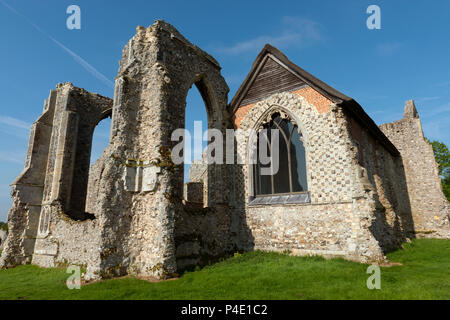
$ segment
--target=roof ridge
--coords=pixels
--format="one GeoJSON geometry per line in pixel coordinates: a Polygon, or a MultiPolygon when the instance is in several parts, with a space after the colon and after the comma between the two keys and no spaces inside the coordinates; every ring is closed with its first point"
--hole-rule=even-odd
{"type": "Polygon", "coordinates": [[[239,105],[260,69],[261,63],[265,61],[265,57],[270,54],[278,60],[276,62],[281,64],[314,89],[329,99],[337,105],[341,106],[344,110],[352,114],[354,118],[362,124],[394,155],[400,155],[397,149],[359,104],[356,100],[344,94],[317,78],[288,59],[288,57],[278,49],[270,44],[266,44],[260,52],[253,63],[251,69],[232,99],[228,107],[233,114],[239,106],[239,105]]]}

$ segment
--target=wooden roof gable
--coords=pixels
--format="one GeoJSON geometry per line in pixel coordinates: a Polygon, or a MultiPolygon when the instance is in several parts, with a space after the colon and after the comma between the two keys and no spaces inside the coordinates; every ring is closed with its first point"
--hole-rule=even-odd
{"type": "Polygon", "coordinates": [[[393,155],[398,156],[399,152],[389,139],[385,135],[357,102],[353,99],[338,91],[312,75],[292,62],[279,50],[269,44],[266,44],[255,60],[248,74],[232,99],[228,107],[233,114],[240,106],[247,105],[263,99],[275,93],[287,91],[291,91],[304,85],[308,85],[333,102],[341,107],[365,128],[393,155]]]}
{"type": "Polygon", "coordinates": [[[268,54],[263,59],[254,73],[243,93],[239,102],[239,106],[247,105],[267,97],[275,93],[294,90],[303,86],[307,83],[304,81],[280,63],[272,55],[268,54]]]}
{"type": "Polygon", "coordinates": [[[263,98],[277,92],[290,91],[303,85],[308,85],[315,89],[335,103],[340,103],[352,99],[334,89],[293,63],[279,50],[269,44],[266,44],[255,60],[247,76],[231,101],[230,105],[233,111],[240,106],[248,104],[249,100],[255,101],[257,95],[263,98]]]}

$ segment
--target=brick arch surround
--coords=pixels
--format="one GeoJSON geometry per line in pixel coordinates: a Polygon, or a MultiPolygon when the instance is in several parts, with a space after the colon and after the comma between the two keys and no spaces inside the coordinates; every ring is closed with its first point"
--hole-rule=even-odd
{"type": "MultiPolygon", "coordinates": [[[[257,133],[262,124],[268,121],[273,114],[278,113],[284,115],[288,119],[292,121],[298,127],[298,131],[301,132],[302,136],[303,145],[305,146],[305,155],[306,167],[308,167],[308,148],[306,148],[308,140],[308,134],[303,124],[300,120],[299,117],[292,113],[288,108],[284,107],[279,104],[275,104],[271,105],[266,107],[268,107],[266,111],[262,113],[260,117],[253,124],[252,121],[247,121],[251,124],[245,123],[243,125],[251,129],[250,133],[247,138],[245,143],[247,151],[245,157],[244,163],[250,164],[250,159],[254,158],[254,152],[256,152],[257,138],[257,133]]],[[[255,191],[253,189],[253,180],[254,182],[253,170],[247,170],[248,174],[247,179],[248,193],[250,197],[255,195],[255,191]]],[[[307,179],[307,183],[309,186],[310,176],[306,169],[307,179]]]]}
{"type": "MultiPolygon", "coordinates": [[[[325,203],[333,201],[349,201],[352,197],[352,186],[349,177],[352,172],[351,164],[346,160],[349,144],[342,138],[345,133],[339,125],[336,116],[336,110],[325,113],[319,113],[316,107],[307,102],[305,98],[293,93],[287,92],[273,95],[265,100],[258,102],[248,112],[240,123],[240,129],[245,130],[255,129],[266,114],[279,108],[287,111],[296,122],[305,138],[304,146],[306,151],[307,175],[309,188],[312,202],[325,203]],[[333,169],[329,170],[329,159],[334,159],[333,169]],[[332,189],[340,191],[333,194],[332,189]]],[[[238,152],[243,159],[248,159],[247,151],[248,137],[243,142],[241,137],[238,152]]],[[[248,196],[248,182],[245,188],[248,196]]],[[[245,173],[249,171],[244,165],[245,173]]]]}

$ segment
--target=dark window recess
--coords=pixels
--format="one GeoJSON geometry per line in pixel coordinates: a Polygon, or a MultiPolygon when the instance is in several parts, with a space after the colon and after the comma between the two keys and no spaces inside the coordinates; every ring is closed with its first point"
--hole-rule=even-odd
{"type": "Polygon", "coordinates": [[[357,155],[358,163],[362,166],[364,166],[363,152],[363,148],[361,146],[358,142],[355,142],[356,147],[357,151],[357,155]]]}
{"type": "Polygon", "coordinates": [[[297,127],[292,121],[286,118],[282,118],[279,113],[275,113],[270,122],[263,125],[262,129],[267,129],[259,132],[258,138],[267,143],[268,156],[271,157],[271,145],[277,141],[271,141],[277,137],[272,137],[272,133],[271,129],[278,129],[279,161],[279,167],[277,172],[272,175],[263,175],[261,169],[270,167],[270,163],[266,165],[260,160],[260,141],[258,140],[257,155],[257,164],[253,166],[253,170],[255,197],[250,204],[283,203],[290,203],[309,202],[310,197],[307,191],[306,163],[305,150],[302,140],[302,136],[297,127]]]}

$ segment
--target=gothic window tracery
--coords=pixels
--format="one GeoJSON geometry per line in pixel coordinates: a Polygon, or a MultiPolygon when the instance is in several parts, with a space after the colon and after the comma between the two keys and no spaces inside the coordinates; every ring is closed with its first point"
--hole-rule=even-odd
{"type": "Polygon", "coordinates": [[[305,192],[307,191],[306,159],[303,141],[303,136],[297,125],[289,116],[282,112],[275,112],[264,122],[259,126],[256,163],[253,167],[254,196],[260,196],[290,194],[305,192]],[[261,158],[260,147],[260,139],[266,142],[269,157],[273,160],[272,149],[274,143],[278,143],[279,163],[278,170],[272,174],[262,174],[264,168],[269,168],[271,164],[264,164],[261,158]],[[274,130],[278,130],[278,134],[273,134],[274,130]]]}

